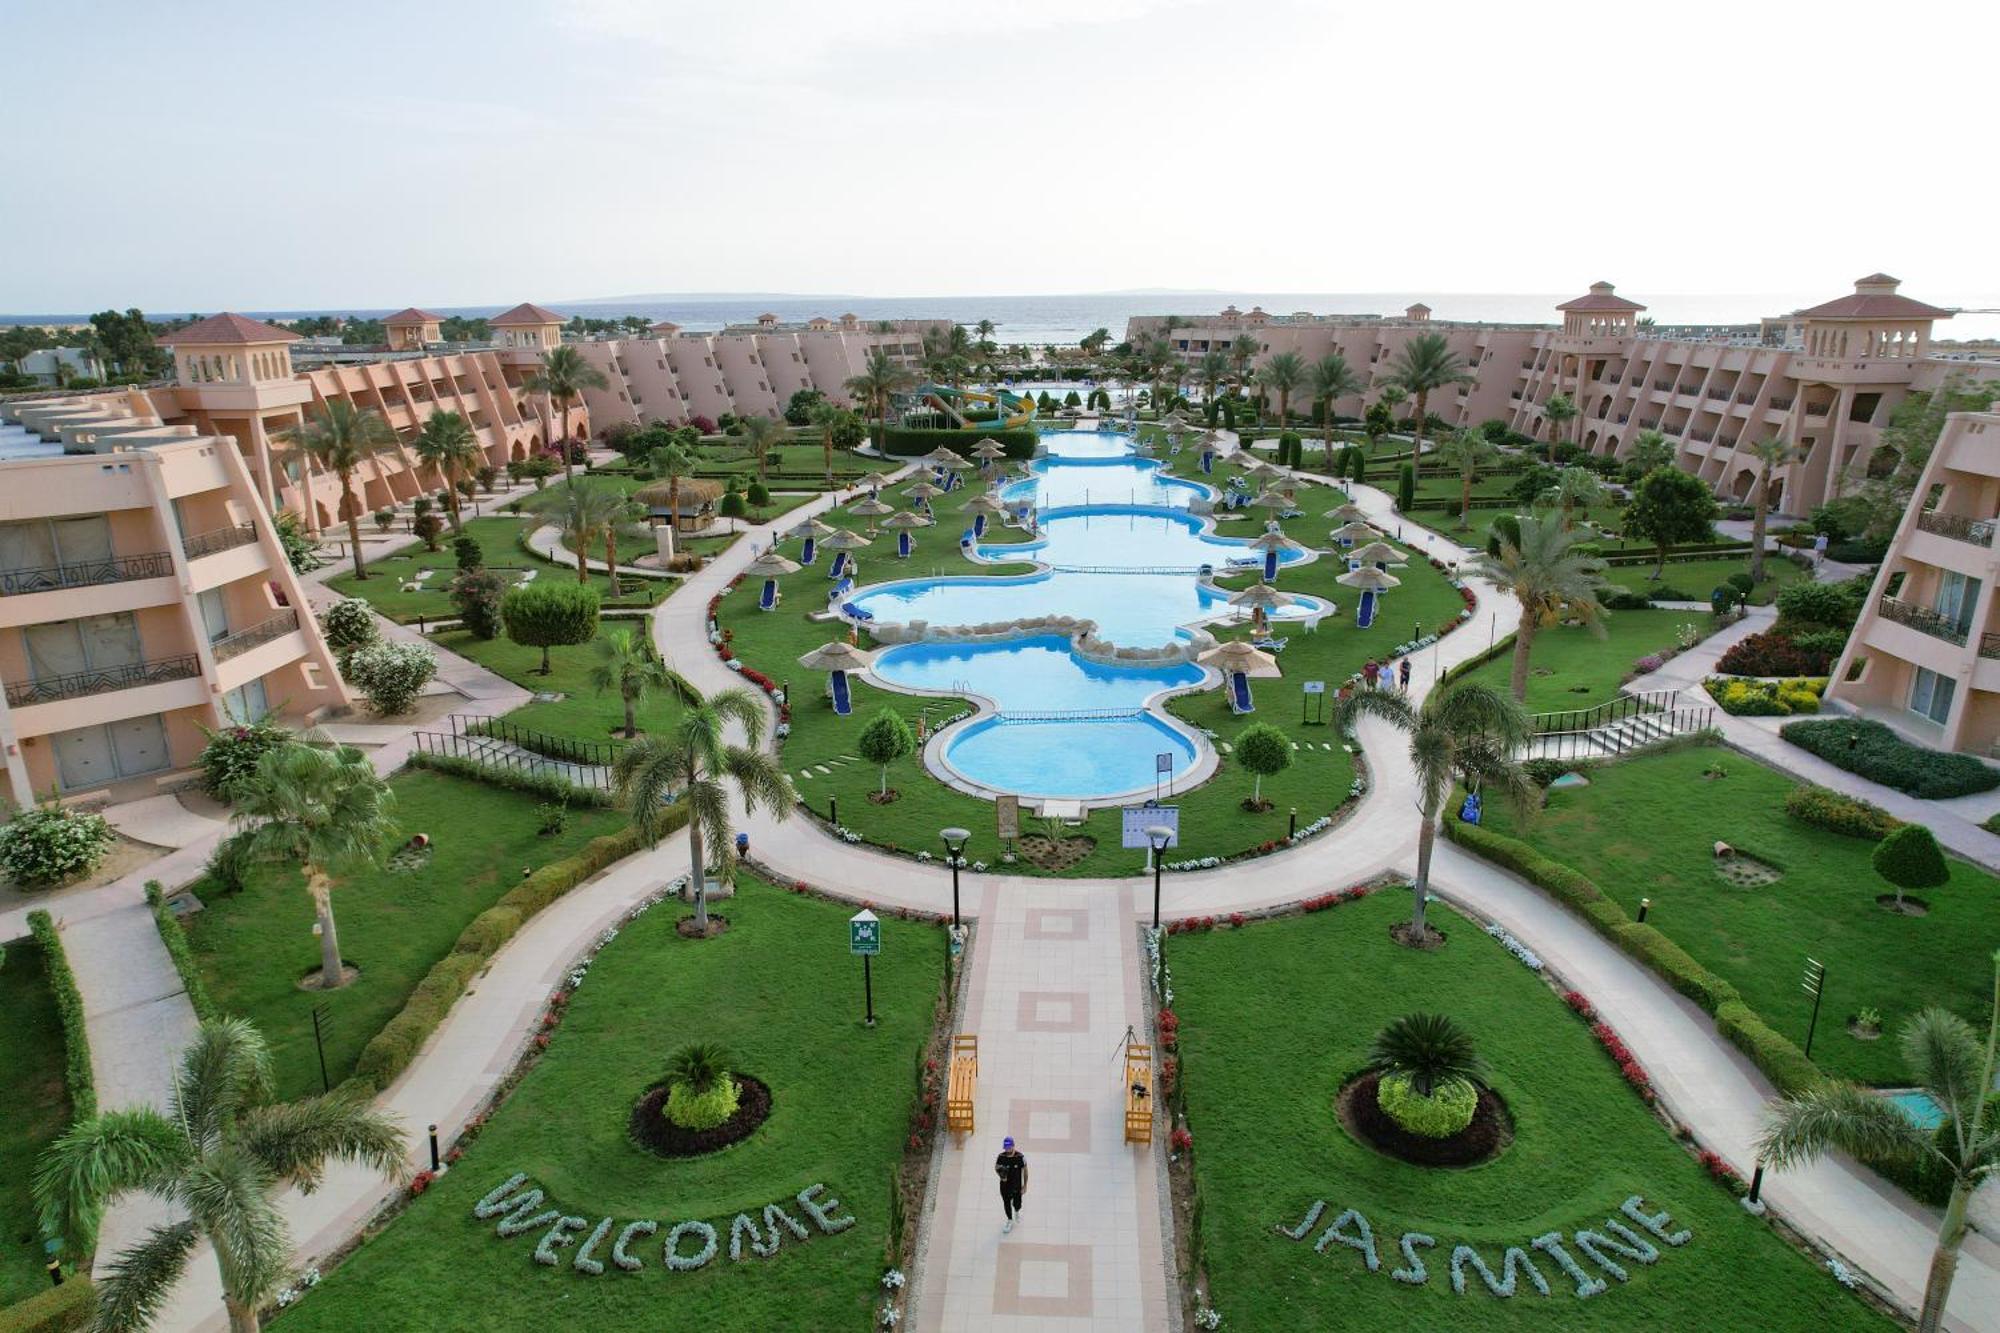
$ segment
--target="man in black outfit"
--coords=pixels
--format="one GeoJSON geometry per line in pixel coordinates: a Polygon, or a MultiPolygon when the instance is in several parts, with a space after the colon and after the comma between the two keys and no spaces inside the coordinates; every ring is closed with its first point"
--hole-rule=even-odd
{"type": "Polygon", "coordinates": [[[1012,1231],[1017,1216],[1021,1210],[1028,1177],[1025,1157],[1015,1146],[1012,1136],[1004,1138],[1003,1149],[996,1159],[995,1168],[998,1177],[1005,1218],[1003,1233],[1012,1231]]]}

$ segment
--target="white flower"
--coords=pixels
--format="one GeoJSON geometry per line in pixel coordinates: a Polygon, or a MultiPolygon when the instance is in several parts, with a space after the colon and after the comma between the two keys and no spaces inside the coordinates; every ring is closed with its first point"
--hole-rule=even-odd
{"type": "Polygon", "coordinates": [[[1194,1321],[1197,1327],[1204,1330],[1211,1330],[1218,1329],[1222,1323],[1222,1316],[1218,1311],[1211,1307],[1203,1305],[1195,1312],[1194,1321]]]}
{"type": "Polygon", "coordinates": [[[922,862],[928,862],[933,859],[931,853],[926,850],[921,850],[916,853],[916,859],[922,862]]]}
{"type": "Polygon", "coordinates": [[[976,873],[984,872],[987,868],[987,864],[983,861],[976,861],[972,863],[971,869],[976,873]]]}
{"type": "Polygon", "coordinates": [[[1837,1282],[1849,1289],[1855,1289],[1859,1280],[1858,1275],[1838,1258],[1829,1257],[1826,1265],[1829,1272],[1837,1282]]]}
{"type": "Polygon", "coordinates": [[[885,1306],[881,1312],[879,1322],[883,1328],[893,1328],[900,1322],[901,1312],[893,1306],[885,1306]]]}
{"type": "Polygon", "coordinates": [[[905,1276],[900,1269],[891,1268],[884,1273],[881,1284],[888,1290],[898,1290],[904,1287],[906,1283],[905,1276]]]}

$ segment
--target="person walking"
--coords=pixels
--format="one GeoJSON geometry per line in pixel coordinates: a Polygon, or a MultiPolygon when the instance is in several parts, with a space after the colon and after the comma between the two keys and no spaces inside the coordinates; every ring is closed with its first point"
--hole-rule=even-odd
{"type": "Polygon", "coordinates": [[[1005,1217],[1002,1233],[1010,1233],[1020,1212],[1028,1178],[1028,1170],[1024,1155],[1016,1148],[1014,1139],[1010,1136],[1004,1139],[1003,1149],[996,1159],[995,1168],[998,1179],[1005,1217]]]}
{"type": "Polygon", "coordinates": [[[1363,667],[1363,675],[1366,689],[1371,692],[1376,689],[1381,668],[1374,659],[1370,658],[1363,667]]]}
{"type": "Polygon", "coordinates": [[[1406,694],[1409,689],[1412,672],[1411,659],[1406,655],[1400,662],[1398,667],[1399,689],[1406,694]]]}

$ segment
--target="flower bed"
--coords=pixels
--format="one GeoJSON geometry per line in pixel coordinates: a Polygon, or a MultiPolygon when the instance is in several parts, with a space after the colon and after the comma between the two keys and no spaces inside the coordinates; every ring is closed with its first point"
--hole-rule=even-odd
{"type": "Polygon", "coordinates": [[[1819,711],[1822,695],[1828,683],[1827,677],[1798,677],[1782,679],[1748,679],[1737,677],[1711,676],[1703,681],[1704,689],[1726,713],[1738,716],[1788,716],[1819,711]]]}

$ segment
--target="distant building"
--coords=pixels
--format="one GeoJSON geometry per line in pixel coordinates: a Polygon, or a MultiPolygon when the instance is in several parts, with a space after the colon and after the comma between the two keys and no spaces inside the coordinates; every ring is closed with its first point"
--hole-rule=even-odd
{"type": "Polygon", "coordinates": [[[105,376],[103,365],[85,350],[75,347],[42,348],[28,353],[20,361],[21,373],[41,384],[53,387],[86,378],[102,380],[105,376]]]}

